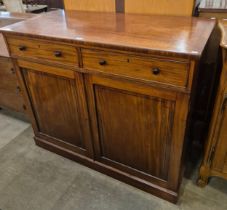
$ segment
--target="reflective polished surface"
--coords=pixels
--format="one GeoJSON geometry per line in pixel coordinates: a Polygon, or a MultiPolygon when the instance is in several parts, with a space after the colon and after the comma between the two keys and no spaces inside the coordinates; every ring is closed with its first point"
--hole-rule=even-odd
{"type": "MultiPolygon", "coordinates": [[[[34,17],[34,14],[20,13],[1,12],[0,12],[0,27],[2,27],[22,21],[28,18],[34,17]]],[[[6,45],[2,34],[0,32],[0,56],[9,57],[9,55],[8,50],[6,45]]]]}
{"type": "Polygon", "coordinates": [[[60,10],[48,13],[14,25],[5,27],[0,30],[17,33],[37,36],[45,38],[60,39],[64,41],[74,42],[91,46],[105,47],[106,46],[122,50],[127,49],[144,52],[149,52],[158,54],[188,56],[193,56],[197,57],[201,55],[209,36],[215,25],[215,21],[201,18],[185,17],[169,16],[147,15],[124,14],[93,12],[69,11],[60,10]]]}

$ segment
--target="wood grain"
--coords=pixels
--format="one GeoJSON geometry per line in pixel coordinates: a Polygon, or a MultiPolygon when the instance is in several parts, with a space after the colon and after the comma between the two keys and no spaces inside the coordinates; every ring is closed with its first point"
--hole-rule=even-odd
{"type": "Polygon", "coordinates": [[[24,112],[23,107],[23,99],[21,95],[19,87],[16,76],[14,67],[12,62],[10,58],[0,57],[0,76],[1,80],[0,85],[0,107],[2,107],[10,109],[14,111],[23,112],[24,112]]]}
{"type": "MultiPolygon", "coordinates": [[[[170,143],[171,127],[172,123],[170,123],[173,116],[170,112],[174,110],[174,102],[176,98],[176,93],[174,92],[162,91],[158,89],[124,80],[123,81],[115,80],[106,77],[86,76],[85,80],[88,97],[88,101],[92,126],[96,159],[107,165],[109,165],[116,169],[123,171],[130,175],[135,176],[156,184],[161,187],[168,188],[169,183],[163,179],[170,180],[165,175],[164,169],[158,168],[161,166],[154,165],[150,169],[150,175],[149,173],[149,165],[136,165],[138,164],[136,156],[141,160],[147,155],[141,154],[141,150],[145,151],[155,145],[158,147],[158,143],[156,142],[156,138],[164,140],[165,139],[170,143]],[[155,131],[151,134],[149,129],[153,130],[152,126],[156,127],[154,123],[160,124],[160,119],[167,127],[163,135],[160,133],[155,131]],[[165,113],[168,115],[158,115],[154,112],[149,112],[153,106],[159,108],[163,108],[163,114],[165,113]],[[127,156],[129,159],[124,160],[119,154],[122,150],[119,148],[124,148],[124,151],[127,151],[127,156]],[[144,139],[144,144],[140,145],[140,141],[135,139],[144,139]],[[109,116],[112,120],[106,124],[107,116],[109,116]],[[106,146],[108,150],[103,150],[103,146],[102,141],[106,146]],[[137,129],[146,129],[141,134],[137,129]],[[110,149],[109,141],[113,141],[112,146],[110,149]],[[139,123],[134,121],[135,119],[142,122],[139,123]],[[114,132],[110,133],[110,126],[114,132]],[[134,147],[135,151],[128,151],[134,147]],[[137,110],[141,114],[137,116],[137,110]],[[139,138],[133,136],[139,134],[139,138]],[[111,138],[116,135],[119,136],[116,138],[111,138]],[[131,132],[131,129],[135,129],[136,130],[131,132]],[[151,116],[153,116],[151,120],[149,120],[151,116]],[[122,120],[122,128],[120,125],[122,120]],[[162,106],[162,101],[165,105],[162,106]],[[143,113],[146,116],[142,117],[143,113]],[[169,123],[169,126],[164,123],[169,123]],[[132,166],[136,167],[133,170],[132,166]],[[129,101],[133,103],[128,104],[129,101]],[[149,106],[146,108],[142,106],[149,106]],[[132,163],[131,167],[128,166],[132,163]],[[144,136],[146,133],[148,136],[144,136]],[[167,139],[169,136],[169,142],[167,139]],[[143,169],[139,167],[144,167],[143,169]],[[160,176],[159,178],[155,176],[160,176]]],[[[152,154],[148,155],[146,161],[154,161],[152,154]]],[[[157,154],[157,159],[163,160],[162,164],[167,164],[164,159],[157,154]]],[[[168,157],[168,149],[164,151],[160,148],[168,157]]]]}
{"type": "Polygon", "coordinates": [[[197,65],[215,24],[213,20],[197,19],[188,17],[124,14],[119,14],[103,12],[57,11],[18,24],[14,26],[1,29],[10,47],[19,79],[35,134],[35,141],[38,145],[79,162],[172,202],[176,202],[179,194],[179,188],[182,177],[186,126],[189,118],[190,102],[197,72],[197,65]],[[51,52],[59,49],[69,52],[69,56],[61,60],[53,59],[51,52]],[[18,47],[25,44],[28,51],[18,52],[18,47]],[[53,27],[47,27],[47,23],[53,27]]]}
{"type": "Polygon", "coordinates": [[[12,26],[3,27],[0,31],[7,33],[19,33],[47,39],[48,38],[64,42],[65,43],[73,43],[90,47],[103,47],[121,50],[133,51],[167,56],[184,57],[194,57],[198,58],[202,53],[210,35],[213,30],[215,25],[215,21],[201,18],[186,17],[166,16],[125,14],[119,13],[112,13],[69,11],[64,12],[60,10],[42,15],[34,19],[27,20],[12,26]]]}
{"type": "Polygon", "coordinates": [[[38,125],[41,133],[57,138],[70,143],[79,147],[84,147],[81,135],[77,110],[77,104],[75,100],[75,85],[73,81],[63,79],[49,75],[44,73],[40,73],[28,71],[24,71],[24,75],[25,79],[33,104],[33,108],[35,109],[38,125]],[[75,115],[71,115],[72,112],[75,115]]]}
{"type": "Polygon", "coordinates": [[[61,63],[68,63],[74,66],[78,66],[78,57],[76,48],[72,46],[63,45],[51,42],[43,41],[35,39],[25,39],[17,37],[8,37],[7,41],[9,46],[9,49],[11,53],[11,55],[16,56],[20,56],[25,58],[28,57],[38,59],[44,59],[52,62],[61,63]],[[20,48],[21,46],[25,47],[25,50],[21,51],[20,48]],[[60,53],[60,56],[55,56],[56,52],[60,53]]]}
{"type": "MultiPolygon", "coordinates": [[[[34,17],[34,14],[18,13],[0,12],[0,27],[2,27],[19,22],[24,20],[30,18],[34,17]]],[[[0,56],[9,57],[9,53],[3,36],[0,32],[0,56]]]]}
{"type": "Polygon", "coordinates": [[[167,0],[169,1],[163,0],[136,0],[125,0],[125,12],[128,13],[134,13],[147,14],[172,15],[187,16],[191,16],[194,8],[194,0],[167,0]]]}
{"type": "Polygon", "coordinates": [[[73,79],[65,77],[61,77],[50,74],[24,69],[22,69],[22,72],[31,102],[35,117],[38,129],[41,135],[49,136],[55,139],[60,140],[73,146],[75,146],[80,149],[82,154],[86,154],[85,151],[87,148],[83,138],[83,130],[85,130],[81,128],[79,109],[80,111],[80,106],[78,103],[77,89],[77,85],[73,79]]]}
{"type": "Polygon", "coordinates": [[[52,74],[59,76],[66,77],[72,79],[74,79],[75,78],[74,71],[68,69],[62,70],[63,69],[55,66],[49,66],[45,64],[43,64],[37,63],[33,61],[33,63],[30,62],[25,60],[18,60],[18,62],[17,62],[19,66],[28,69],[32,69],[33,71],[37,71],[39,72],[41,68],[42,70],[42,72],[52,74]]]}
{"type": "Polygon", "coordinates": [[[99,146],[100,154],[96,154],[98,158],[110,160],[103,162],[108,162],[112,161],[119,164],[123,164],[125,167],[129,167],[164,180],[168,180],[169,160],[172,128],[174,108],[174,102],[161,99],[162,95],[158,98],[154,98],[151,96],[141,94],[137,94],[133,92],[128,92],[126,86],[124,90],[105,87],[94,84],[94,91],[96,103],[97,115],[99,131],[99,146]],[[122,152],[121,148],[124,148],[124,154],[122,157],[122,152]]]}
{"type": "Polygon", "coordinates": [[[115,1],[113,0],[77,0],[64,0],[64,8],[67,10],[74,10],[91,11],[108,12],[114,12],[115,10],[115,1]]]}
{"type": "Polygon", "coordinates": [[[185,62],[181,61],[161,60],[155,59],[151,57],[128,55],[117,53],[112,53],[105,51],[97,51],[85,49],[82,49],[83,65],[84,68],[87,69],[97,70],[123,76],[135,78],[150,81],[155,81],[161,83],[170,84],[175,86],[186,87],[188,79],[189,65],[186,60],[185,62]],[[155,68],[161,71],[157,75],[152,72],[155,68]],[[107,63],[104,65],[100,65],[100,61],[104,61],[107,63]]]}

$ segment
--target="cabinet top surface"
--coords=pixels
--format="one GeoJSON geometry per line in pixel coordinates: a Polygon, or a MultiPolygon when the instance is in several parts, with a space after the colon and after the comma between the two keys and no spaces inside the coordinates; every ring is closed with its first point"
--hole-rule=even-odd
{"type": "Polygon", "coordinates": [[[92,12],[70,11],[59,10],[57,11],[51,12],[29,19],[25,21],[1,28],[0,31],[10,33],[26,35],[37,37],[50,38],[79,43],[87,45],[101,46],[109,46],[118,49],[134,49],[138,51],[169,55],[177,55],[198,57],[200,56],[215,25],[215,21],[209,19],[189,17],[165,16],[110,13],[92,12]]]}
{"type": "Polygon", "coordinates": [[[0,20],[3,19],[16,19],[20,20],[20,19],[24,20],[22,19],[27,19],[33,17],[37,16],[35,15],[37,14],[27,13],[22,13],[12,12],[14,13],[6,12],[0,12],[0,20]]]}
{"type": "MultiPolygon", "coordinates": [[[[4,12],[0,12],[0,27],[1,27],[15,23],[35,16],[34,14],[28,13],[16,13],[4,12]]],[[[4,39],[1,33],[0,34],[0,56],[9,57],[9,52],[8,52],[6,44],[4,39]]]]}

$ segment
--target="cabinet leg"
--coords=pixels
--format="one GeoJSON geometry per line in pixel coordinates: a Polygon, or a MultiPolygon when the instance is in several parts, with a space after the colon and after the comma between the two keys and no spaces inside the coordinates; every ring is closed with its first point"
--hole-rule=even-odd
{"type": "Polygon", "coordinates": [[[202,188],[206,186],[208,183],[208,177],[201,177],[201,175],[197,181],[197,185],[202,188]]]}
{"type": "Polygon", "coordinates": [[[208,166],[204,165],[203,164],[200,168],[200,170],[199,177],[197,181],[197,185],[200,187],[204,187],[208,184],[210,173],[210,168],[208,166]]]}

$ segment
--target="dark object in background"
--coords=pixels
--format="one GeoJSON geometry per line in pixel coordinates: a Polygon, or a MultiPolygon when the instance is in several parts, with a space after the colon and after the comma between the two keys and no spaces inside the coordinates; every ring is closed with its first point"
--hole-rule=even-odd
{"type": "Polygon", "coordinates": [[[48,5],[48,8],[59,8],[63,9],[64,7],[63,0],[24,0],[23,2],[26,4],[39,4],[48,5]]]}
{"type": "Polygon", "coordinates": [[[226,75],[227,70],[226,66],[227,62],[226,56],[227,52],[226,31],[227,33],[227,21],[223,19],[219,23],[220,28],[222,32],[221,49],[222,47],[222,60],[223,62],[220,82],[219,82],[217,95],[215,101],[215,105],[209,130],[209,134],[207,140],[205,151],[202,164],[200,168],[199,179],[197,183],[200,187],[205,187],[208,182],[210,177],[214,176],[217,177],[221,177],[227,179],[227,129],[226,131],[227,123],[227,79],[226,75]]]}
{"type": "Polygon", "coordinates": [[[48,7],[49,8],[59,8],[63,9],[64,7],[63,0],[46,0],[48,7]]]}
{"type": "MultiPolygon", "coordinates": [[[[203,154],[205,143],[206,145],[206,140],[210,123],[217,91],[217,87],[219,82],[222,64],[220,47],[219,46],[221,37],[221,33],[219,28],[217,25],[206,46],[203,56],[199,65],[200,70],[198,76],[198,84],[196,94],[192,101],[191,119],[188,130],[189,145],[188,154],[188,160],[192,165],[197,166],[202,154],[203,154]]],[[[189,172],[187,172],[187,177],[191,176],[189,172]]]]}

